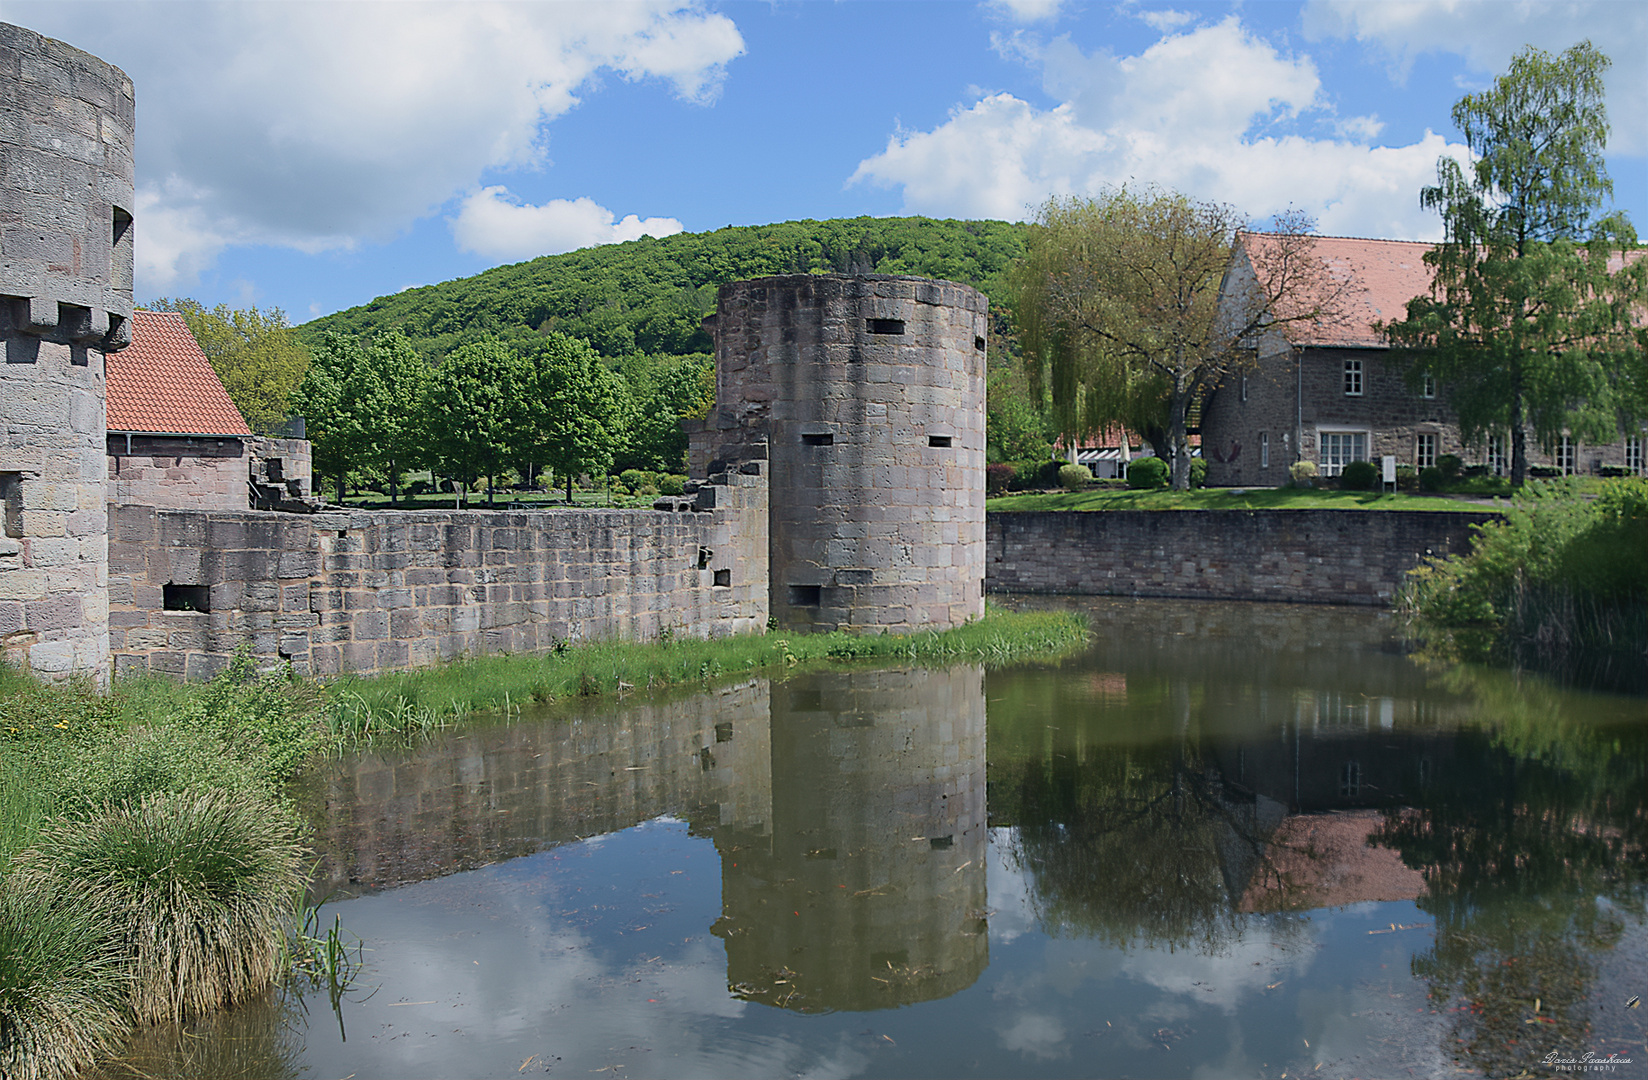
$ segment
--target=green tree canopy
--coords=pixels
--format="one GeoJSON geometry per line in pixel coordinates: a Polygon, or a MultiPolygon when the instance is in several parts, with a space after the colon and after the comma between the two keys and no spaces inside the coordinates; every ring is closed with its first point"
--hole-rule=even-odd
{"type": "Polygon", "coordinates": [[[635,413],[626,446],[619,451],[613,465],[616,469],[635,468],[652,471],[684,472],[688,439],[681,424],[682,419],[704,416],[714,397],[713,358],[707,354],[692,354],[680,357],[664,355],[626,357],[615,365],[628,386],[635,413]]]}
{"type": "Polygon", "coordinates": [[[519,453],[534,463],[545,462],[564,476],[567,486],[567,499],[571,501],[571,476],[584,471],[598,472],[610,469],[617,453],[626,445],[635,412],[625,380],[604,365],[585,341],[552,332],[542,337],[527,353],[520,398],[519,453]]]}
{"type": "Polygon", "coordinates": [[[521,418],[528,408],[522,397],[528,392],[529,367],[514,348],[493,339],[462,346],[446,357],[425,385],[418,418],[425,437],[425,460],[439,472],[459,479],[466,489],[479,476],[493,477],[506,469],[519,438],[521,418]]]}
{"type": "Polygon", "coordinates": [[[1049,388],[1053,422],[1061,436],[1075,441],[1119,422],[1141,433],[1172,466],[1173,487],[1189,487],[1188,421],[1193,404],[1228,373],[1252,365],[1255,337],[1261,330],[1330,314],[1343,287],[1333,282],[1321,261],[1310,256],[1312,223],[1298,214],[1283,215],[1261,243],[1243,245],[1244,268],[1232,296],[1225,282],[1247,223],[1232,206],[1195,200],[1175,192],[1119,188],[1097,199],[1051,199],[1040,211],[1015,276],[1017,299],[1015,310],[1034,391],[1049,388]]]}
{"type": "Polygon", "coordinates": [[[391,501],[396,501],[398,473],[421,462],[426,434],[419,417],[419,406],[429,369],[403,333],[380,332],[367,341],[337,333],[327,333],[314,349],[309,370],[293,401],[307,419],[315,471],[338,480],[340,502],[344,478],[351,469],[369,468],[389,476],[391,501]]]}
{"type": "Polygon", "coordinates": [[[1613,191],[1602,159],[1608,131],[1602,76],[1611,61],[1586,41],[1554,56],[1530,45],[1489,90],[1461,97],[1452,114],[1475,159],[1467,166],[1445,157],[1438,164],[1438,183],[1421,191],[1421,203],[1442,215],[1446,239],[1425,257],[1435,272],[1431,294],[1408,303],[1407,318],[1384,327],[1394,343],[1405,348],[1411,373],[1427,371],[1446,382],[1465,438],[1474,441],[1488,434],[1509,433],[1513,484],[1522,484],[1526,474],[1526,429],[1548,450],[1565,434],[1584,439],[1613,438],[1621,418],[1644,412],[1648,381],[1644,358],[1648,335],[1634,323],[1648,300],[1648,263],[1637,257],[1635,233],[1624,214],[1599,215],[1613,191]]]}
{"type": "Polygon", "coordinates": [[[267,435],[277,431],[289,415],[292,397],[303,380],[309,364],[309,354],[280,309],[233,309],[222,303],[209,310],[190,298],[162,298],[147,306],[152,310],[178,312],[182,317],[252,431],[267,435]]]}

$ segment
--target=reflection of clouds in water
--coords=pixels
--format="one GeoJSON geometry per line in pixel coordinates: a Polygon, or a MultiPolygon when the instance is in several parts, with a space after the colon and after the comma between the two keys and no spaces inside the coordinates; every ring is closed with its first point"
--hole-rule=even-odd
{"type": "Polygon", "coordinates": [[[1006,1027],[999,1031],[1000,1043],[1005,1049],[1022,1053],[1043,1060],[1055,1060],[1068,1057],[1070,1053],[1065,1026],[1057,1020],[1044,1015],[1020,1014],[1006,1027]]]}
{"type": "MultiPolygon", "coordinates": [[[[798,1080],[838,1080],[862,1074],[871,1064],[869,1056],[843,1038],[829,1054],[794,1073],[798,1080]]],[[[767,1075],[777,1075],[776,1071],[767,1075]]]]}
{"type": "Polygon", "coordinates": [[[1024,875],[1008,861],[1008,854],[1014,844],[1016,828],[990,828],[987,850],[987,897],[992,913],[988,919],[990,939],[994,945],[1007,945],[1022,935],[1037,929],[1038,923],[1032,907],[1028,882],[1024,875]]]}
{"type": "Polygon", "coordinates": [[[1118,970],[1168,993],[1187,996],[1197,1003],[1233,1012],[1244,995],[1262,992],[1276,982],[1304,976],[1315,959],[1314,928],[1306,929],[1303,940],[1296,929],[1281,941],[1274,926],[1261,920],[1249,921],[1244,935],[1217,954],[1209,955],[1193,950],[1172,951],[1145,947],[1127,951],[1118,970]]]}
{"type": "MultiPolygon", "coordinates": [[[[340,1045],[324,1025],[310,1023],[308,1059],[315,1074],[355,1072],[362,1066],[390,1075],[469,1075],[510,1070],[535,1053],[578,1072],[613,1065],[650,1075],[667,1059],[675,1076],[786,1075],[807,1067],[820,1076],[852,1076],[864,1067],[863,1055],[846,1044],[822,1061],[784,1037],[726,1033],[722,1023],[742,1017],[751,1006],[727,995],[724,951],[709,938],[663,941],[641,935],[613,940],[585,925],[607,909],[610,881],[557,879],[557,861],[587,854],[592,845],[580,844],[338,905],[346,926],[371,927],[365,985],[382,985],[376,997],[345,1006],[350,1043],[340,1045]]],[[[684,832],[680,823],[664,822],[661,827],[684,832]]]]}

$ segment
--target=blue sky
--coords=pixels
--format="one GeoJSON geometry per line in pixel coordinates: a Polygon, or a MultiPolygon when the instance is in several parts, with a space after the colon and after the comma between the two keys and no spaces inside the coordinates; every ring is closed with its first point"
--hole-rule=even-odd
{"type": "Polygon", "coordinates": [[[400,290],[543,254],[635,237],[804,218],[898,214],[1025,219],[1050,195],[1095,193],[1116,182],[1153,183],[1234,204],[1258,221],[1292,205],[1307,210],[1326,234],[1426,239],[1440,231],[1416,199],[1440,155],[1464,153],[1448,114],[1460,94],[1487,86],[1525,43],[1558,50],[1586,36],[1615,59],[1608,81],[1615,202],[1648,234],[1648,4],[1626,0],[1585,3],[1485,0],[1433,2],[1099,3],[1053,0],[718,3],[657,0],[617,3],[32,2],[8,0],[4,18],[95,53],[131,74],[138,98],[138,300],[165,295],[283,308],[295,323],[400,290]]]}

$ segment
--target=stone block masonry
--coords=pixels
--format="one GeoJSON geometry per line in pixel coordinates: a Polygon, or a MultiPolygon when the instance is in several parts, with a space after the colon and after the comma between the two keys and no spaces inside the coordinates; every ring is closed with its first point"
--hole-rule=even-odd
{"type": "Polygon", "coordinates": [[[1467,552],[1475,525],[1500,518],[1493,512],[1210,510],[1194,511],[1012,512],[987,515],[987,589],[1001,592],[1254,600],[1383,606],[1390,605],[1406,574],[1427,557],[1467,552]]]}
{"type": "Polygon", "coordinates": [[[371,673],[420,666],[469,654],[546,651],[561,640],[654,639],[663,631],[702,638],[762,630],[767,620],[766,477],[759,471],[730,473],[681,510],[346,512],[294,515],[250,511],[207,512],[110,505],[110,645],[117,673],[144,670],[205,679],[221,669],[244,640],[262,661],[287,660],[298,674],[371,673]]]}
{"type": "Polygon", "coordinates": [[[82,672],[100,680],[108,674],[104,430],[105,356],[129,343],[132,298],[133,87],[121,70],[72,47],[20,27],[0,24],[0,360],[0,654],[50,679],[82,672]]]}

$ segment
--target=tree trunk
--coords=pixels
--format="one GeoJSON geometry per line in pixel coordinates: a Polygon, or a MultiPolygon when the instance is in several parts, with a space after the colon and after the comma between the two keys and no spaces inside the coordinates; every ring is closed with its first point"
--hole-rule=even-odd
{"type": "Polygon", "coordinates": [[[1170,400],[1168,439],[1171,456],[1169,460],[1170,472],[1170,487],[1174,490],[1187,490],[1189,485],[1188,448],[1186,425],[1190,395],[1184,389],[1176,387],[1170,400]]]}
{"type": "Polygon", "coordinates": [[[398,479],[398,474],[395,461],[391,460],[389,463],[389,485],[390,503],[392,507],[397,503],[398,489],[397,481],[398,479]]]}
{"type": "Polygon", "coordinates": [[[344,503],[345,497],[345,482],[346,478],[345,473],[341,472],[336,477],[336,482],[338,503],[341,507],[344,503]]]}
{"type": "Polygon", "coordinates": [[[487,477],[488,483],[488,505],[490,509],[495,506],[495,476],[489,473],[487,477]]]}
{"type": "Polygon", "coordinates": [[[573,498],[572,493],[572,474],[568,471],[564,474],[565,480],[565,492],[567,505],[571,507],[573,498]]]}
{"type": "Polygon", "coordinates": [[[1527,467],[1525,437],[1523,417],[1522,381],[1519,373],[1513,379],[1510,425],[1511,461],[1511,484],[1514,488],[1522,486],[1525,482],[1527,467]]]}

